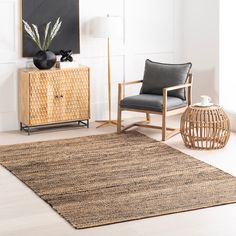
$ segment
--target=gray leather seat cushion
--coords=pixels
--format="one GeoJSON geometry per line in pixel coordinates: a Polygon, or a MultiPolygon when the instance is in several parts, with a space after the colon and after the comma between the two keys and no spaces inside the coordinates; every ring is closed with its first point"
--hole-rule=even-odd
{"type": "MultiPolygon", "coordinates": [[[[153,62],[149,60],[146,60],[145,69],[142,88],[141,89],[140,94],[149,94],[162,95],[163,93],[163,88],[171,87],[174,86],[178,85],[182,85],[186,83],[187,77],[192,66],[192,64],[191,63],[181,64],[168,64],[153,62]]],[[[185,91],[184,89],[180,89],[178,90],[170,91],[167,96],[172,96],[180,98],[185,100],[186,99],[185,95],[185,91]]]]}
{"type": "MultiPolygon", "coordinates": [[[[121,102],[121,107],[124,108],[136,109],[145,110],[156,111],[161,112],[162,110],[163,100],[163,96],[158,95],[146,94],[139,94],[141,95],[132,96],[124,98],[121,102]]],[[[174,109],[183,107],[187,105],[187,103],[186,101],[179,98],[168,96],[167,99],[167,110],[172,110],[174,109]]]]}

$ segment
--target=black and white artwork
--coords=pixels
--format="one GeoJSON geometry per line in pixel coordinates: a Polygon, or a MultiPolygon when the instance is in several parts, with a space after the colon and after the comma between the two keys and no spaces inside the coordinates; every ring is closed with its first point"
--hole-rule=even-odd
{"type": "MultiPolygon", "coordinates": [[[[40,35],[44,36],[44,31],[47,23],[51,21],[54,24],[58,17],[60,17],[62,21],[62,25],[59,34],[55,38],[52,43],[49,49],[51,51],[58,55],[59,55],[61,50],[65,50],[70,49],[75,53],[80,53],[79,13],[79,0],[22,0],[22,19],[26,21],[30,24],[36,24],[39,28],[40,35]]],[[[23,49],[23,57],[33,57],[37,52],[39,50],[32,41],[25,33],[22,29],[23,49]]]]}

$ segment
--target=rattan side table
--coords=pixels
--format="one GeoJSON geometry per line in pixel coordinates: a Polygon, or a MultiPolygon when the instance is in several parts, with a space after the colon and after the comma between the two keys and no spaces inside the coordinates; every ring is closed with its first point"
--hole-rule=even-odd
{"type": "Polygon", "coordinates": [[[183,140],[185,144],[188,148],[197,149],[206,149],[204,150],[219,149],[225,147],[229,139],[231,130],[230,127],[230,123],[229,119],[224,111],[220,106],[214,105],[205,107],[194,105],[188,107],[184,113],[181,118],[180,130],[183,140]]]}

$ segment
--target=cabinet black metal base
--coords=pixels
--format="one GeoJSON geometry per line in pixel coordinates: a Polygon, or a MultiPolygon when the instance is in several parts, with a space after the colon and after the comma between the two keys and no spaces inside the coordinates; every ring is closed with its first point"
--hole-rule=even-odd
{"type": "Polygon", "coordinates": [[[24,131],[28,133],[29,136],[34,130],[40,130],[52,128],[63,128],[69,126],[75,125],[76,122],[77,124],[76,128],[77,127],[85,127],[89,128],[89,120],[77,120],[79,121],[75,121],[65,122],[57,123],[41,125],[30,126],[26,125],[21,122],[20,123],[20,131],[24,131]]]}

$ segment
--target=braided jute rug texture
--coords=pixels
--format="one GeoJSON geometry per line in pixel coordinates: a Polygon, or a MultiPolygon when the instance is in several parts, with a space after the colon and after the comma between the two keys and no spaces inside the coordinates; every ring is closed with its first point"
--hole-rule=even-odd
{"type": "Polygon", "coordinates": [[[133,220],[193,210],[232,203],[236,203],[236,178],[218,169],[185,154],[135,131],[131,131],[120,135],[116,134],[110,134],[63,140],[14,145],[0,147],[0,163],[22,181],[55,210],[76,229],[80,229],[133,220]]]}

